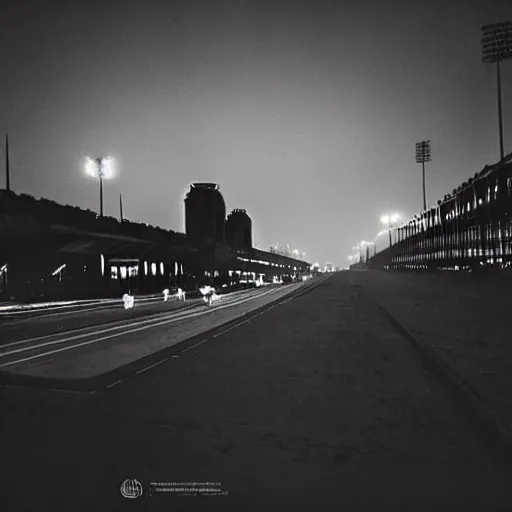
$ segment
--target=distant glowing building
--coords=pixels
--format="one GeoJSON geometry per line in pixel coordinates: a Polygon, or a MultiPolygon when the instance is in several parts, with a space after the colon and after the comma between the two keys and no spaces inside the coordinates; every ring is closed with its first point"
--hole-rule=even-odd
{"type": "Polygon", "coordinates": [[[225,242],[225,223],[226,209],[223,197],[219,190],[219,185],[212,183],[193,183],[185,199],[185,218],[186,232],[187,236],[194,240],[214,242],[222,244],[225,242]]]}

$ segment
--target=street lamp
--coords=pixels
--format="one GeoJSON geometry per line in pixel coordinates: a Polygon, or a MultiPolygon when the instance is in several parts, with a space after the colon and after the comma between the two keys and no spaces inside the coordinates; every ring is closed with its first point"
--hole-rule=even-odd
{"type": "Polygon", "coordinates": [[[370,257],[370,246],[374,246],[374,242],[372,242],[362,241],[360,245],[360,256],[362,263],[363,261],[363,251],[365,248],[366,258],[365,260],[367,264],[370,257]]]}
{"type": "Polygon", "coordinates": [[[503,132],[502,107],[501,100],[501,86],[500,63],[503,60],[512,58],[512,21],[508,21],[484,26],[482,28],[483,35],[481,40],[482,44],[483,60],[484,63],[496,63],[497,75],[498,114],[500,154],[500,160],[504,159],[503,132]]]}
{"type": "Polygon", "coordinates": [[[113,176],[114,172],[114,159],[111,157],[100,157],[94,159],[87,157],[85,165],[85,171],[88,175],[99,179],[100,187],[100,216],[103,216],[103,179],[109,179],[113,176]]]}
{"type": "Polygon", "coordinates": [[[416,163],[422,163],[423,190],[423,210],[426,211],[427,209],[426,196],[425,173],[425,163],[431,161],[431,150],[430,142],[429,140],[416,143],[416,163]]]}
{"type": "Polygon", "coordinates": [[[391,231],[393,227],[395,227],[400,220],[401,218],[399,214],[395,213],[394,214],[388,215],[389,214],[382,215],[380,219],[382,224],[383,224],[388,228],[389,238],[389,245],[391,248],[392,244],[392,236],[391,231]]]}

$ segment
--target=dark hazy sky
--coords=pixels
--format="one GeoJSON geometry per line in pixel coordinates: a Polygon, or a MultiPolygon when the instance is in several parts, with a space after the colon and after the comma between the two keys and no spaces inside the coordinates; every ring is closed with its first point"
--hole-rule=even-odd
{"type": "MultiPolygon", "coordinates": [[[[431,204],[498,156],[495,68],[481,63],[480,25],[512,19],[512,1],[348,1],[212,0],[96,2],[32,2],[3,0],[0,10],[0,130],[10,134],[12,186],[14,190],[98,210],[98,184],[82,173],[84,155],[112,154],[118,161],[118,177],[105,185],[105,213],[118,216],[118,194],[122,191],[125,217],[184,232],[183,197],[191,181],[218,182],[228,208],[246,208],[253,220],[255,245],[266,250],[271,242],[289,243],[315,260],[344,264],[353,244],[376,236],[381,213],[397,210],[409,216],[421,209],[421,166],[415,163],[414,142],[431,139],[433,162],[428,166],[427,189],[431,204]]],[[[512,60],[502,66],[506,152],[512,151],[512,60]]]]}

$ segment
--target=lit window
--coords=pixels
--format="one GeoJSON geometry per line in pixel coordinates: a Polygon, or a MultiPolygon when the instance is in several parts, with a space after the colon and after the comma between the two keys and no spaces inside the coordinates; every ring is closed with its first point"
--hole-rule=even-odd
{"type": "Polygon", "coordinates": [[[144,272],[147,277],[148,274],[148,263],[146,260],[144,263],[144,272]]]}
{"type": "Polygon", "coordinates": [[[117,266],[112,266],[111,269],[111,279],[118,279],[118,270],[117,266]]]}
{"type": "Polygon", "coordinates": [[[120,274],[122,279],[125,279],[127,276],[127,270],[126,266],[121,266],[120,269],[120,274]]]}
{"type": "Polygon", "coordinates": [[[155,276],[157,272],[157,268],[156,263],[152,263],[151,266],[152,275],[155,276]]]}
{"type": "Polygon", "coordinates": [[[164,264],[162,261],[160,264],[160,271],[161,275],[164,275],[164,264]]]}

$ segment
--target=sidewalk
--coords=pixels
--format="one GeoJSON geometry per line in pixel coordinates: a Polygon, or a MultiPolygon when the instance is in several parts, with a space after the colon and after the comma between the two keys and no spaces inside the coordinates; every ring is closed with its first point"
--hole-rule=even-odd
{"type": "Polygon", "coordinates": [[[451,273],[429,274],[392,273],[377,271],[351,272],[353,283],[360,287],[362,293],[369,294],[422,344],[429,347],[475,390],[487,411],[495,417],[507,432],[508,438],[512,438],[512,285],[511,279],[486,278],[476,279],[468,274],[451,273]]]}

